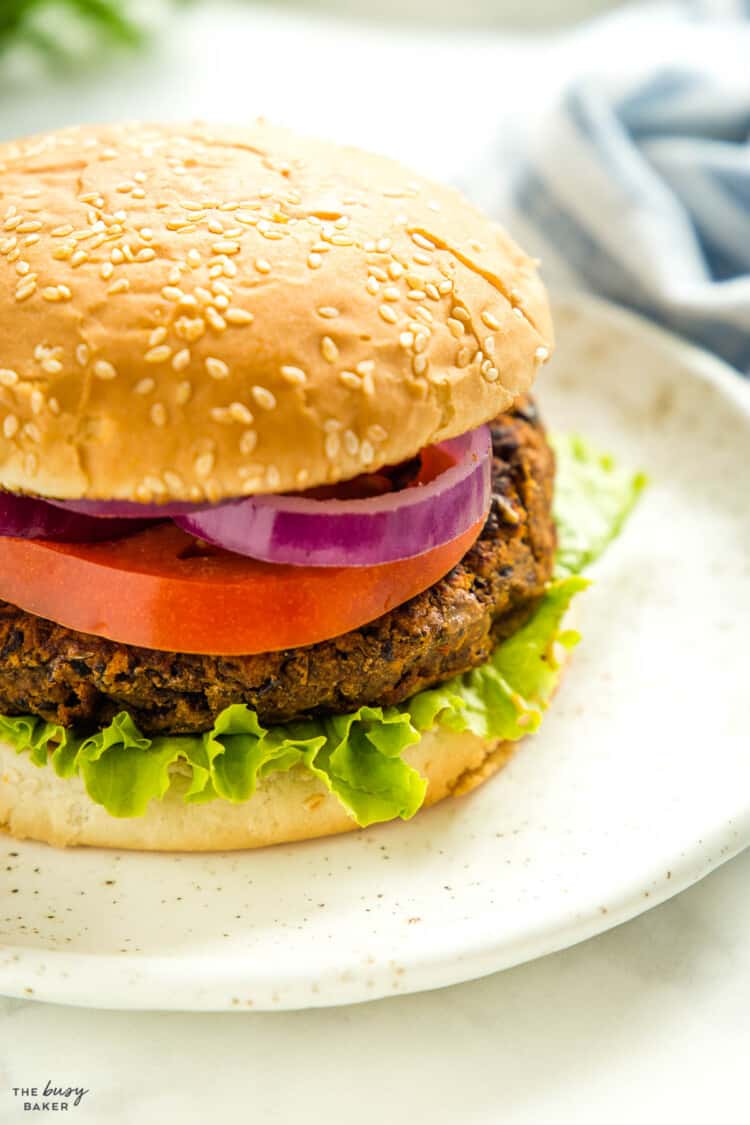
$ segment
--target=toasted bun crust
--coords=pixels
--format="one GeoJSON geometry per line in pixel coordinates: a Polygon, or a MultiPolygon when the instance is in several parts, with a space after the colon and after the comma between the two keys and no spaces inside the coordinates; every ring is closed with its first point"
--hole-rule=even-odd
{"type": "Polygon", "coordinates": [[[530,384],[553,344],[547,298],[533,263],[503,232],[452,190],[429,183],[391,160],[305,138],[261,122],[246,128],[140,125],[72,129],[0,146],[0,487],[54,497],[140,500],[216,500],[241,494],[297,489],[346,478],[411,456],[424,445],[468,430],[506,409],[530,384]]]}
{"type": "MultiPolygon", "coordinates": [[[[217,851],[247,849],[356,830],[356,825],[339,804],[309,772],[298,768],[266,778],[250,801],[239,805],[220,800],[201,805],[185,805],[179,795],[186,782],[178,777],[162,801],[152,802],[144,818],[115,820],[89,798],[79,778],[60,780],[50,767],[37,768],[26,754],[18,754],[6,743],[0,743],[0,827],[19,839],[30,838],[59,846],[82,845],[153,851],[217,851]]],[[[404,757],[428,779],[427,806],[451,795],[461,794],[480,784],[505,764],[517,743],[485,742],[472,734],[455,734],[443,730],[428,732],[404,757]]]]}

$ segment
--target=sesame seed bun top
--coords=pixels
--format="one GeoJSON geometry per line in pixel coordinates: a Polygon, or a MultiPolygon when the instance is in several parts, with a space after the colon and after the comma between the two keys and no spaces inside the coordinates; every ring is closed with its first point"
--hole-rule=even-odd
{"type": "Polygon", "coordinates": [[[0,487],[59,498],[215,500],[242,494],[296,489],[347,478],[411,456],[426,444],[467,430],[495,416],[528,389],[553,340],[547,300],[534,264],[507,235],[452,190],[432,184],[390,160],[307,138],[259,122],[249,127],[128,125],[74,129],[0,145],[0,487]]]}

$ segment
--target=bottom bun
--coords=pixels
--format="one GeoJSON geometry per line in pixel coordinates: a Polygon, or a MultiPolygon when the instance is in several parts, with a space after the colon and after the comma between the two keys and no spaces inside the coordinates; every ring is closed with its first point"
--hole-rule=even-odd
{"type": "MultiPolygon", "coordinates": [[[[89,798],[80,778],[60,779],[50,767],[35,767],[27,754],[19,754],[8,744],[0,741],[0,827],[19,839],[29,838],[58,846],[82,845],[152,851],[217,851],[247,849],[353,831],[359,827],[313,774],[301,767],[267,777],[250,800],[238,805],[219,799],[203,804],[185,804],[181,796],[189,781],[177,773],[164,799],[151,802],[143,818],[115,819],[89,798]]],[[[507,762],[517,744],[483,740],[474,735],[436,729],[425,733],[419,743],[405,752],[404,758],[428,780],[425,807],[450,796],[461,795],[483,782],[507,762]]]]}

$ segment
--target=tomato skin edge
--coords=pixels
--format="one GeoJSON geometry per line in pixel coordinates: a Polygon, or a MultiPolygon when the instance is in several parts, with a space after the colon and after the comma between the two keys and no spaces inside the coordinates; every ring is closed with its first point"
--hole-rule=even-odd
{"type": "Polygon", "coordinates": [[[302,567],[276,566],[224,552],[211,552],[205,559],[180,552],[194,540],[169,523],[120,541],[102,544],[68,544],[0,537],[0,598],[28,612],[74,630],[127,645],[170,652],[231,656],[251,655],[317,644],[366,625],[436,583],[464,556],[482,531],[483,519],[458,538],[420,556],[374,567],[302,567]]]}

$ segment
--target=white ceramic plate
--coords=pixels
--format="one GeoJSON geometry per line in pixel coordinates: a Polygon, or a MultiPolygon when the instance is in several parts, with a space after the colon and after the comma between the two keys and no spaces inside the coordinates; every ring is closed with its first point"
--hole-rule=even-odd
{"type": "Polygon", "coordinates": [[[720,363],[624,312],[580,297],[558,307],[559,354],[543,377],[541,399],[553,427],[580,430],[633,466],[646,468],[653,481],[625,532],[596,569],[596,584],[580,599],[579,624],[584,637],[541,734],[523,746],[507,769],[473,795],[426,812],[411,823],[384,826],[348,837],[245,854],[147,856],[88,850],[64,852],[2,838],[0,845],[0,993],[99,1007],[199,1009],[288,1008],[338,1004],[446,985],[491,972],[572,944],[631,917],[682,889],[750,843],[750,698],[747,631],[750,607],[750,388],[720,363]]]}

